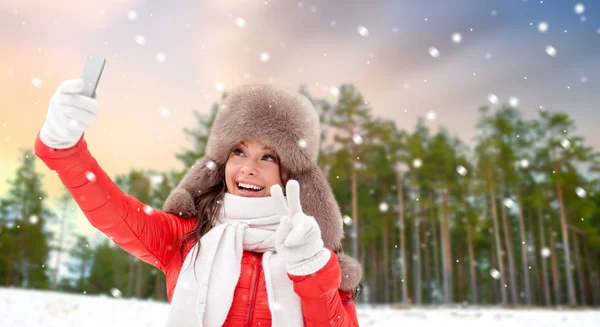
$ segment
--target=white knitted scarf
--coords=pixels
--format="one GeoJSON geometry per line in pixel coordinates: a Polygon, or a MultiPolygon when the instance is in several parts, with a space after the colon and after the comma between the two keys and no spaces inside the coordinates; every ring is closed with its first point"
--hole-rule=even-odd
{"type": "Polygon", "coordinates": [[[175,289],[166,326],[171,327],[221,327],[225,321],[232,303],[234,293],[241,271],[241,262],[243,251],[263,252],[263,264],[267,293],[272,319],[272,327],[291,327],[304,326],[300,299],[293,289],[293,284],[280,257],[274,251],[274,235],[281,219],[276,212],[274,201],[271,197],[252,198],[238,196],[226,193],[223,200],[223,205],[216,225],[202,237],[199,256],[196,261],[197,243],[189,252],[184,261],[175,289]]]}

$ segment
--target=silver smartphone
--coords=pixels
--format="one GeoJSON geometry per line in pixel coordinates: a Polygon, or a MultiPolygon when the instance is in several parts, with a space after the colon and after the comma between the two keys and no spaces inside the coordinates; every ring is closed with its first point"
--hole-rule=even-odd
{"type": "Polygon", "coordinates": [[[96,93],[96,89],[103,71],[106,60],[104,56],[96,54],[92,54],[87,57],[81,78],[84,82],[85,86],[84,90],[82,94],[90,97],[95,99],[96,93]]]}

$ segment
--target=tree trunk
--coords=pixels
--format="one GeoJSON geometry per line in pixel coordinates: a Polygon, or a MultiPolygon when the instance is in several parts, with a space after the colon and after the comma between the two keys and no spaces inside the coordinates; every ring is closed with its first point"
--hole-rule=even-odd
{"type": "Polygon", "coordinates": [[[63,251],[62,247],[63,247],[65,221],[67,212],[65,208],[62,213],[63,215],[61,219],[61,223],[59,235],[59,239],[57,249],[56,267],[54,277],[52,288],[54,290],[56,290],[58,285],[59,272],[61,259],[61,255],[63,251]]]}
{"type": "MultiPolygon", "coordinates": [[[[568,231],[568,221],[566,215],[564,204],[563,193],[561,185],[557,181],[556,186],[556,191],[559,204],[560,219],[561,223],[562,240],[563,244],[566,276],[568,296],[568,300],[570,305],[576,305],[576,300],[573,276],[572,275],[571,261],[568,231]]],[[[555,164],[555,171],[560,171],[558,164],[555,164]]]]}
{"type": "Polygon", "coordinates": [[[136,261],[137,270],[136,285],[136,297],[140,299],[143,297],[143,287],[144,283],[143,268],[144,263],[140,260],[136,261]]]}
{"type": "Polygon", "coordinates": [[[421,240],[420,242],[419,231],[420,221],[418,209],[418,201],[414,201],[413,210],[413,244],[413,303],[418,305],[422,305],[422,275],[421,270],[420,251],[421,245],[420,247],[421,240]]]}
{"type": "Polygon", "coordinates": [[[552,271],[552,275],[554,294],[554,304],[558,305],[562,303],[562,299],[560,282],[560,278],[558,266],[557,252],[556,248],[556,244],[554,236],[554,229],[552,223],[549,224],[550,232],[549,230],[550,235],[549,237],[550,241],[551,259],[552,271]]]}
{"type": "Polygon", "coordinates": [[[500,236],[500,228],[498,220],[496,204],[496,198],[494,180],[491,170],[488,170],[488,183],[489,187],[492,216],[494,228],[494,234],[495,244],[498,262],[498,267],[501,273],[501,283],[500,287],[502,303],[504,305],[508,304],[507,292],[506,287],[506,272],[504,268],[501,243],[500,236]]]}
{"type": "Polygon", "coordinates": [[[128,263],[129,269],[128,276],[127,293],[129,297],[133,297],[134,295],[134,286],[135,266],[135,262],[136,258],[131,255],[128,255],[128,263]]]}
{"type": "Polygon", "coordinates": [[[586,305],[586,295],[584,281],[584,277],[583,275],[584,271],[582,261],[580,255],[579,243],[578,236],[574,231],[573,235],[573,243],[574,247],[573,248],[575,259],[577,273],[578,277],[579,297],[580,297],[579,302],[580,305],[586,305]]]}
{"type": "Polygon", "coordinates": [[[449,226],[448,207],[448,192],[447,188],[442,190],[441,213],[441,236],[443,259],[444,301],[447,305],[453,302],[452,268],[451,245],[449,226]]]}
{"type": "Polygon", "coordinates": [[[155,277],[154,291],[154,295],[155,299],[161,301],[165,301],[167,300],[166,291],[166,285],[165,276],[163,272],[157,269],[155,277]]]}
{"type": "MultiPolygon", "coordinates": [[[[468,292],[466,292],[467,285],[466,279],[465,260],[458,259],[455,264],[456,268],[456,272],[457,288],[456,286],[457,296],[456,301],[459,302],[465,301],[468,296],[468,292]],[[462,296],[464,296],[464,300],[463,301],[462,296]]],[[[458,252],[461,253],[463,252],[458,252]]]]}
{"type": "Polygon", "coordinates": [[[354,147],[351,142],[351,175],[352,211],[352,220],[353,218],[352,229],[353,233],[352,237],[352,241],[353,257],[358,259],[358,226],[358,202],[357,179],[357,175],[356,168],[357,162],[354,147]]]}
{"type": "MultiPolygon", "coordinates": [[[[13,282],[14,260],[16,253],[16,245],[14,239],[12,239],[10,243],[9,255],[8,256],[6,263],[6,269],[7,273],[6,276],[5,285],[10,286],[8,287],[13,286],[12,282],[13,282]]],[[[13,231],[10,231],[9,237],[13,238],[13,231]]]]}
{"type": "Polygon", "coordinates": [[[401,271],[401,293],[402,303],[406,304],[408,303],[407,276],[406,244],[405,221],[405,214],[403,190],[402,176],[399,170],[396,175],[396,184],[398,207],[399,223],[400,235],[400,249],[401,271]]]}
{"type": "Polygon", "coordinates": [[[586,252],[586,258],[589,278],[590,288],[590,292],[592,296],[592,301],[593,305],[600,305],[600,281],[595,274],[598,270],[597,264],[594,263],[595,262],[597,263],[597,258],[594,258],[594,253],[590,249],[590,245],[585,246],[586,252]]]}
{"type": "Polygon", "coordinates": [[[531,294],[531,298],[534,305],[539,305],[542,301],[542,292],[539,290],[543,290],[543,286],[538,268],[540,265],[538,264],[537,249],[536,228],[535,223],[532,212],[532,207],[527,206],[527,211],[524,210],[525,229],[528,231],[529,242],[527,248],[528,253],[531,253],[530,260],[531,258],[530,267],[530,284],[532,292],[531,294]]]}
{"type": "Polygon", "coordinates": [[[383,271],[383,282],[384,302],[389,304],[390,300],[390,289],[389,280],[390,282],[389,273],[390,269],[389,260],[389,255],[388,250],[389,252],[388,229],[388,219],[387,214],[383,214],[383,228],[382,232],[383,236],[382,242],[383,254],[383,263],[382,267],[383,271]]]}
{"type": "Polygon", "coordinates": [[[529,264],[528,260],[527,243],[526,233],[524,221],[523,208],[521,203],[520,186],[517,182],[516,191],[516,195],[518,210],[519,230],[521,242],[521,252],[523,280],[523,284],[525,292],[525,300],[527,305],[532,305],[531,291],[530,287],[529,264]]]}
{"type": "MultiPolygon", "coordinates": [[[[432,251],[433,255],[433,263],[434,281],[432,284],[432,288],[435,288],[436,292],[440,288],[441,282],[441,275],[440,270],[441,264],[438,251],[441,251],[441,247],[438,246],[438,236],[437,229],[438,225],[435,213],[432,212],[430,219],[430,229],[432,233],[431,242],[432,247],[434,250],[432,251]]],[[[434,193],[432,188],[429,188],[429,195],[430,201],[433,205],[435,202],[434,193]]]]}
{"type": "MultiPolygon", "coordinates": [[[[514,257],[514,252],[512,244],[512,236],[511,227],[508,223],[508,219],[507,214],[504,203],[502,203],[501,207],[501,215],[504,233],[505,244],[509,267],[509,281],[510,279],[509,288],[513,305],[519,303],[518,294],[517,296],[518,285],[516,275],[516,269],[514,257]]],[[[505,199],[506,193],[505,195],[504,181],[500,181],[500,194],[503,200],[505,199]]]]}
{"type": "MultiPolygon", "coordinates": [[[[373,270],[371,271],[370,272],[370,279],[369,277],[370,283],[370,302],[377,302],[378,294],[377,279],[378,273],[378,269],[377,264],[376,264],[369,267],[373,270]]],[[[377,262],[377,253],[376,248],[374,244],[373,243],[370,247],[370,257],[373,262],[377,262]]]]}
{"type": "Polygon", "coordinates": [[[467,194],[465,191],[464,198],[464,205],[466,226],[467,238],[467,242],[469,261],[470,280],[471,296],[471,300],[472,304],[478,304],[479,301],[478,296],[476,266],[473,244],[473,238],[472,234],[470,218],[468,212],[467,194]]]}
{"type": "MultiPolygon", "coordinates": [[[[548,306],[552,304],[551,297],[550,286],[549,282],[547,265],[546,261],[546,257],[541,256],[540,260],[541,262],[542,275],[544,292],[544,296],[545,304],[548,306]]],[[[541,205],[538,209],[539,238],[540,240],[540,252],[546,248],[545,241],[543,219],[543,215],[541,205]]]]}
{"type": "Polygon", "coordinates": [[[430,253],[430,249],[429,242],[425,241],[429,239],[427,235],[428,219],[425,214],[425,210],[424,206],[421,206],[421,231],[423,243],[423,255],[424,277],[424,285],[425,299],[425,303],[432,303],[431,278],[430,253]]]}
{"type": "MultiPolygon", "coordinates": [[[[498,251],[496,249],[496,242],[491,242],[490,254],[491,258],[491,267],[499,267],[498,264],[497,255],[498,251]]],[[[497,303],[501,301],[501,297],[498,293],[498,283],[497,283],[493,281],[489,284],[491,285],[492,293],[492,303],[497,303]]],[[[500,285],[501,288],[505,290],[504,285],[500,285]]]]}

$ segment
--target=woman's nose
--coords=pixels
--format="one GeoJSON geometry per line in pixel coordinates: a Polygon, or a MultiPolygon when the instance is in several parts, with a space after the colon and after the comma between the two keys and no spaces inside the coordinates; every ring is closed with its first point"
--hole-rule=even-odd
{"type": "Polygon", "coordinates": [[[241,167],[241,172],[244,174],[252,175],[256,175],[257,171],[256,166],[254,163],[248,162],[241,167]]]}

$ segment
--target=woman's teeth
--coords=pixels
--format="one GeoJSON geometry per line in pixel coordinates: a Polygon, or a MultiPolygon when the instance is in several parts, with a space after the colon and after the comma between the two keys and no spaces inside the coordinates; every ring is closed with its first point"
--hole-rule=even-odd
{"type": "Polygon", "coordinates": [[[262,187],[259,187],[254,185],[243,183],[238,183],[238,187],[241,189],[248,190],[259,191],[265,188],[262,187]]]}

